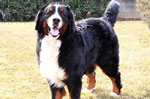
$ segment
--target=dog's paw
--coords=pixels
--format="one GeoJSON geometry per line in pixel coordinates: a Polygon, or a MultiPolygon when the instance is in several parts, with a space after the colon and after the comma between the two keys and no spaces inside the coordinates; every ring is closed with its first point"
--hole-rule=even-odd
{"type": "Polygon", "coordinates": [[[93,92],[97,89],[96,88],[90,89],[85,88],[83,91],[84,92],[92,93],[93,92]]]}
{"type": "Polygon", "coordinates": [[[119,95],[117,93],[113,92],[112,92],[108,95],[115,97],[119,97],[119,95]]]}

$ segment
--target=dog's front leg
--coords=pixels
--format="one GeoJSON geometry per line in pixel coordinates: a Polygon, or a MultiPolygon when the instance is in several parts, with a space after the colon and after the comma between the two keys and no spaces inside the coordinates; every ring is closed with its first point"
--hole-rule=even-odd
{"type": "Polygon", "coordinates": [[[82,86],[81,77],[73,76],[70,78],[69,79],[67,85],[69,91],[70,97],[70,99],[80,99],[81,88],[82,86]]]}
{"type": "MultiPolygon", "coordinates": [[[[66,94],[66,92],[64,87],[60,88],[53,86],[55,85],[50,85],[50,82],[49,84],[51,92],[51,96],[52,98],[50,99],[63,99],[63,95],[64,97],[66,94]]],[[[48,82],[49,82],[49,81],[48,80],[48,82]]]]}

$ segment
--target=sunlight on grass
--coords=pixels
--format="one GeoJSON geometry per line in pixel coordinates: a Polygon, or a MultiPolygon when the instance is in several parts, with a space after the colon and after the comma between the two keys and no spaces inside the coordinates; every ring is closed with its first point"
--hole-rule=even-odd
{"type": "MultiPolygon", "coordinates": [[[[16,23],[18,22],[11,23],[7,23],[0,23],[0,99],[50,99],[50,92],[49,87],[47,83],[41,76],[37,65],[36,58],[35,48],[36,38],[36,31],[34,30],[35,22],[16,23]]],[[[120,21],[116,23],[115,30],[118,36],[120,45],[120,68],[122,80],[123,87],[121,96],[118,98],[110,97],[109,94],[112,88],[110,79],[104,75],[98,67],[96,71],[97,75],[96,77],[97,83],[95,92],[91,93],[86,93],[82,92],[81,97],[83,99],[150,99],[150,72],[149,74],[150,68],[150,32],[147,27],[147,25],[142,22],[138,21],[126,21],[120,22],[120,21]]],[[[87,85],[87,79],[85,75],[83,78],[83,90],[87,85]]],[[[68,99],[67,95],[64,99],[68,99]]]]}

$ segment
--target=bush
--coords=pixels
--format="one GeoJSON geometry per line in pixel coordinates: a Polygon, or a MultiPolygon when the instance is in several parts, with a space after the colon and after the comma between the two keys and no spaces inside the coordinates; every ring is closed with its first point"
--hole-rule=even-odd
{"type": "Polygon", "coordinates": [[[73,10],[74,14],[75,13],[77,21],[79,19],[83,19],[89,17],[101,17],[103,15],[108,2],[109,1],[111,0],[66,0],[66,4],[70,5],[72,10],[73,10]]]}
{"type": "Polygon", "coordinates": [[[137,0],[136,5],[137,10],[140,15],[142,20],[148,24],[150,30],[150,0],[137,0]]]}
{"type": "MultiPolygon", "coordinates": [[[[0,0],[0,10],[4,11],[4,12],[6,16],[6,21],[32,21],[34,20],[37,13],[39,9],[45,5],[50,3],[50,0],[0,0]]],[[[70,5],[71,9],[72,9],[76,16],[76,19],[80,19],[90,17],[98,17],[102,16],[105,10],[107,4],[109,0],[66,0],[66,4],[70,5]]],[[[61,0],[55,0],[58,1],[63,1],[61,0]]]]}
{"type": "Polygon", "coordinates": [[[40,7],[44,6],[44,5],[49,3],[49,0],[1,0],[0,3],[1,4],[0,7],[1,10],[4,11],[5,15],[6,15],[6,19],[4,20],[11,21],[32,21],[34,20],[37,13],[40,7]]]}

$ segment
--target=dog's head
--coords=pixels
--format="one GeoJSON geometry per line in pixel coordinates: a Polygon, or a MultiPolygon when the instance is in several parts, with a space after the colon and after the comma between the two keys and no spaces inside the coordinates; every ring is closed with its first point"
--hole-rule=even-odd
{"type": "Polygon", "coordinates": [[[63,35],[68,31],[69,32],[73,32],[75,27],[74,19],[74,15],[68,6],[57,4],[49,4],[49,5],[44,7],[41,9],[40,10],[37,15],[36,20],[36,25],[35,29],[42,35],[50,35],[54,37],[57,37],[63,35]]]}

